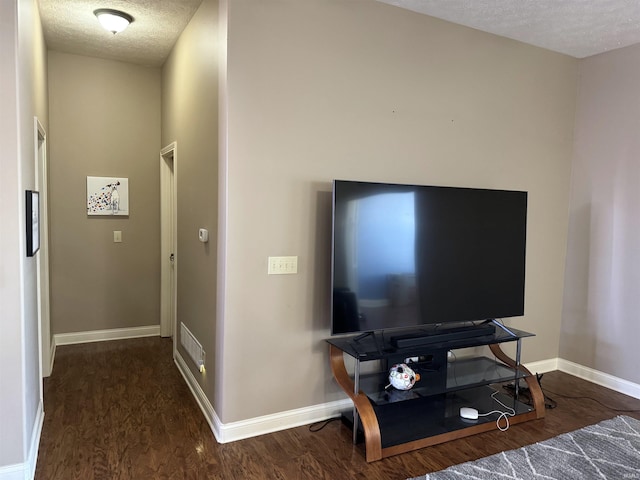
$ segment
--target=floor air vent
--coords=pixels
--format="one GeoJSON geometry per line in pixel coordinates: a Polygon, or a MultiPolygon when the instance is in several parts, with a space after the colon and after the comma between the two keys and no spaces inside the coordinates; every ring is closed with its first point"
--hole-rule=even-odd
{"type": "Polygon", "coordinates": [[[201,372],[204,372],[205,358],[205,352],[202,346],[186,326],[181,322],[180,342],[182,346],[186,351],[201,372]]]}

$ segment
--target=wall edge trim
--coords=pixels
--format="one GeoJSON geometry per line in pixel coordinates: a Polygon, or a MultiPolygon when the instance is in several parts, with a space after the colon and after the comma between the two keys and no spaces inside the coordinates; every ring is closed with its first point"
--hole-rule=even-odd
{"type": "Polygon", "coordinates": [[[54,366],[56,350],[57,345],[56,342],[55,335],[51,340],[50,355],[50,359],[48,375],[43,376],[48,377],[52,374],[54,366]]]}

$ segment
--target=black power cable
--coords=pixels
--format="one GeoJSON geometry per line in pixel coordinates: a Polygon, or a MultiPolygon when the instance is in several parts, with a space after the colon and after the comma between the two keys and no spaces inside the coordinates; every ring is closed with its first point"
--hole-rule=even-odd
{"type": "Polygon", "coordinates": [[[314,433],[324,429],[329,423],[340,420],[342,419],[339,417],[335,417],[326,420],[317,422],[310,425],[309,426],[309,431],[314,433]]]}

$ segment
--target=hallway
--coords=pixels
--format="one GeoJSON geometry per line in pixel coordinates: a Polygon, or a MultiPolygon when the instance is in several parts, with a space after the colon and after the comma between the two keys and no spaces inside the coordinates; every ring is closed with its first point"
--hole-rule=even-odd
{"type": "Polygon", "coordinates": [[[217,446],[211,431],[171,358],[171,340],[156,337],[63,346],[57,349],[53,374],[44,381],[45,417],[35,479],[84,479],[216,478],[215,472],[219,470],[215,456],[209,453],[217,446]]]}

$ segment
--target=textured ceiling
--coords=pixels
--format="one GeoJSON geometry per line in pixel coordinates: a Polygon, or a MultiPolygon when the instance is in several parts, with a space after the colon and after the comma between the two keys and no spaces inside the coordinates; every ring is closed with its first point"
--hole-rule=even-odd
{"type": "Polygon", "coordinates": [[[585,57],[633,44],[640,43],[640,1],[636,0],[377,0],[385,3],[397,6],[505,37],[579,58],[585,57]]]}
{"type": "MultiPolygon", "coordinates": [[[[579,58],[589,56],[640,42],[640,0],[377,0],[393,5],[579,58]]],[[[113,59],[145,65],[159,66],[163,64],[176,40],[203,0],[39,0],[45,38],[50,49],[90,56],[113,59]],[[129,13],[135,20],[127,30],[115,36],[100,27],[93,13],[96,8],[115,8],[129,13]]]]}
{"type": "Polygon", "coordinates": [[[188,23],[203,0],[39,0],[39,4],[45,39],[49,49],[88,56],[111,59],[151,66],[161,66],[167,57],[180,34],[188,23]],[[103,29],[92,12],[99,8],[109,8],[123,11],[133,16],[134,22],[124,31],[115,35],[103,29]]]}

